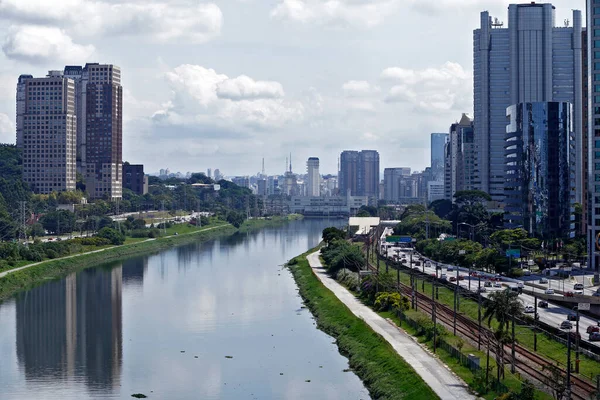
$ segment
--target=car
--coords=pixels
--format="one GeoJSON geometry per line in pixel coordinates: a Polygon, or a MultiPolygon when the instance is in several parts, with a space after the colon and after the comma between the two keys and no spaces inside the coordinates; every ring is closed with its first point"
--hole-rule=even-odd
{"type": "Polygon", "coordinates": [[[477,272],[472,272],[471,271],[470,276],[474,277],[478,277],[479,276],[477,272]]]}
{"type": "Polygon", "coordinates": [[[573,313],[569,313],[567,317],[567,320],[572,321],[577,321],[579,320],[579,316],[577,314],[573,313]]]}
{"type": "Polygon", "coordinates": [[[595,332],[600,332],[600,327],[596,326],[589,325],[586,332],[589,334],[595,332]]]}
{"type": "Polygon", "coordinates": [[[440,280],[445,281],[447,280],[447,275],[445,274],[441,274],[440,279],[440,280]]]}
{"type": "Polygon", "coordinates": [[[582,290],[577,289],[576,291],[575,289],[573,293],[576,295],[583,295],[584,293],[585,292],[581,289],[582,290]]]}
{"type": "Polygon", "coordinates": [[[502,286],[502,284],[498,281],[496,281],[493,286],[496,288],[501,288],[502,286]]]}
{"type": "Polygon", "coordinates": [[[529,270],[524,270],[524,276],[529,276],[531,275],[531,271],[529,270]]]}
{"type": "Polygon", "coordinates": [[[524,308],[524,312],[527,313],[534,313],[535,311],[535,309],[533,305],[526,305],[524,308]]]}
{"type": "Polygon", "coordinates": [[[544,300],[542,300],[538,302],[538,307],[543,308],[548,308],[548,302],[544,300]]]}
{"type": "Polygon", "coordinates": [[[417,260],[418,261],[413,261],[413,264],[416,266],[421,266],[421,262],[417,260]]]}
{"type": "Polygon", "coordinates": [[[592,296],[596,297],[600,297],[600,291],[599,291],[592,293],[592,296]]]}
{"type": "Polygon", "coordinates": [[[554,293],[554,289],[548,288],[550,289],[546,289],[544,293],[548,295],[553,295],[554,293]]]}
{"type": "Polygon", "coordinates": [[[492,287],[492,282],[488,281],[484,282],[484,287],[492,287]]]}
{"type": "Polygon", "coordinates": [[[448,272],[452,272],[454,271],[454,267],[452,266],[448,266],[447,269],[448,272]]]}
{"type": "Polygon", "coordinates": [[[560,325],[560,329],[572,329],[573,325],[570,320],[564,320],[560,325]]]}
{"type": "Polygon", "coordinates": [[[449,279],[450,282],[456,282],[457,280],[455,276],[451,276],[449,279]]]}
{"type": "Polygon", "coordinates": [[[485,286],[483,287],[479,287],[477,291],[479,293],[483,293],[487,292],[487,290],[485,286]]]}
{"type": "Polygon", "coordinates": [[[570,291],[568,291],[564,293],[564,297],[574,297],[574,292],[570,291]]]}
{"type": "Polygon", "coordinates": [[[589,334],[589,336],[588,340],[591,341],[600,341],[600,332],[593,332],[589,334]]]}
{"type": "Polygon", "coordinates": [[[522,289],[523,287],[524,289],[524,283],[522,282],[518,282],[517,285],[517,287],[522,289]]]}
{"type": "Polygon", "coordinates": [[[546,278],[541,278],[539,281],[540,284],[548,284],[548,279],[546,278]]]}
{"type": "Polygon", "coordinates": [[[460,281],[464,281],[465,277],[463,275],[459,275],[458,280],[460,281]]]}
{"type": "Polygon", "coordinates": [[[577,283],[574,285],[574,289],[577,290],[583,290],[584,288],[584,287],[583,283],[577,283]]]}

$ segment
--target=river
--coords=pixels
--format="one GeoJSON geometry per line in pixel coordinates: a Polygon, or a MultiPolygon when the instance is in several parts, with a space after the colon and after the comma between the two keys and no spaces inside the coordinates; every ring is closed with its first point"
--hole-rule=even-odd
{"type": "Polygon", "coordinates": [[[290,258],[304,252],[318,243],[322,229],[333,223],[321,220],[301,220],[279,227],[176,247],[157,254],[137,257],[84,270],[21,293],[0,305],[0,399],[131,399],[133,393],[142,393],[153,399],[369,399],[368,392],[354,373],[343,371],[349,367],[347,359],[340,355],[332,338],[317,329],[309,311],[303,308],[294,280],[282,264],[290,258]]]}

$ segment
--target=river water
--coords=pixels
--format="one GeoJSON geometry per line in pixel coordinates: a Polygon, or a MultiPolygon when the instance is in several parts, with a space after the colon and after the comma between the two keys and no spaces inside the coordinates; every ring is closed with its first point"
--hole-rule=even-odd
{"type": "Polygon", "coordinates": [[[0,305],[0,399],[131,399],[133,393],[142,393],[153,399],[368,399],[368,392],[353,372],[342,372],[349,367],[346,359],[340,355],[332,338],[317,329],[309,311],[303,308],[296,286],[289,272],[280,266],[290,258],[304,252],[318,243],[322,229],[333,223],[321,220],[302,220],[280,227],[177,247],[157,254],[138,257],[81,271],[22,293],[0,305]]]}

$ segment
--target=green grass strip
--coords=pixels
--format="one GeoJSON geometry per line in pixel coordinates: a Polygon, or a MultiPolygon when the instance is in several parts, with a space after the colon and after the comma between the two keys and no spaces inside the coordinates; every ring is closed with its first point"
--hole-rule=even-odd
{"type": "Polygon", "coordinates": [[[319,328],[336,339],[340,353],[348,357],[350,366],[364,383],[373,399],[432,399],[439,398],[406,361],[399,356],[388,342],[375,332],[362,320],[354,315],[332,292],[325,287],[313,273],[306,256],[315,249],[295,258],[295,264],[289,266],[299,288],[300,294],[316,319],[319,328]]]}

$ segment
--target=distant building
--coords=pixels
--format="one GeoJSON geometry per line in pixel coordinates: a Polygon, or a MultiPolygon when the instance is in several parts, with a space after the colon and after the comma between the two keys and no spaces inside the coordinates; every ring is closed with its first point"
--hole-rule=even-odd
{"type": "Polygon", "coordinates": [[[429,183],[428,181],[427,192],[427,201],[430,203],[434,201],[444,199],[444,183],[442,182],[430,181],[429,183]]]}
{"type": "Polygon", "coordinates": [[[258,179],[257,182],[257,195],[262,196],[266,196],[267,194],[267,180],[265,179],[258,179]]]}
{"type": "Polygon", "coordinates": [[[462,114],[461,120],[451,125],[450,130],[449,139],[445,147],[444,174],[445,196],[447,200],[454,201],[454,196],[457,191],[470,190],[474,190],[474,174],[475,152],[473,132],[473,120],[466,114],[462,114]]]}
{"type": "Polygon", "coordinates": [[[144,165],[133,165],[126,162],[123,165],[123,187],[130,190],[139,195],[143,195],[148,193],[148,176],[144,174],[144,165]]]}
{"type": "Polygon", "coordinates": [[[215,169],[214,172],[214,181],[217,182],[223,179],[224,177],[219,169],[215,169]]]}
{"type": "Polygon", "coordinates": [[[306,191],[306,195],[310,197],[315,196],[320,196],[320,185],[319,162],[319,158],[315,157],[310,157],[307,162],[307,170],[306,191]]]}
{"type": "Polygon", "coordinates": [[[74,191],[76,186],[76,160],[77,118],[75,106],[75,82],[71,79],[64,77],[61,71],[50,71],[45,78],[34,78],[30,75],[20,75],[17,86],[17,144],[23,151],[23,179],[32,189],[35,193],[44,194],[61,191],[74,191]]]}
{"type": "Polygon", "coordinates": [[[575,176],[576,166],[574,150],[573,111],[571,104],[564,102],[535,102],[520,104],[508,107],[507,114],[510,120],[505,138],[505,158],[506,170],[505,193],[505,219],[507,228],[523,227],[529,234],[539,238],[552,239],[563,237],[575,237],[574,215],[575,193],[575,176]]]}
{"type": "Polygon", "coordinates": [[[411,176],[411,169],[408,167],[400,167],[396,168],[384,168],[384,200],[390,203],[398,203],[401,196],[400,193],[400,179],[411,176]]]}
{"type": "Polygon", "coordinates": [[[339,186],[340,195],[345,196],[348,192],[351,195],[358,195],[358,169],[360,154],[358,151],[343,151],[340,157],[339,186]]]}
{"type": "Polygon", "coordinates": [[[367,196],[370,200],[370,204],[376,204],[379,197],[379,185],[380,181],[379,176],[379,167],[380,163],[379,152],[372,150],[363,150],[361,151],[342,151],[340,159],[339,183],[340,195],[344,195],[348,193],[355,196],[367,196]]]}
{"type": "Polygon", "coordinates": [[[208,178],[212,178],[212,170],[213,169],[209,168],[207,170],[207,176],[208,178]]]}
{"type": "Polygon", "coordinates": [[[292,196],[288,206],[291,213],[297,213],[309,217],[335,217],[355,215],[362,206],[368,205],[368,197],[364,196],[354,196],[310,197],[292,196]]]}
{"type": "Polygon", "coordinates": [[[248,188],[250,188],[250,184],[249,177],[247,176],[238,176],[232,178],[232,182],[237,185],[241,187],[248,188]]]}
{"type": "Polygon", "coordinates": [[[431,141],[430,145],[431,151],[431,163],[430,165],[434,175],[434,179],[443,180],[444,166],[444,157],[445,146],[448,140],[448,133],[431,133],[431,141]]]}

